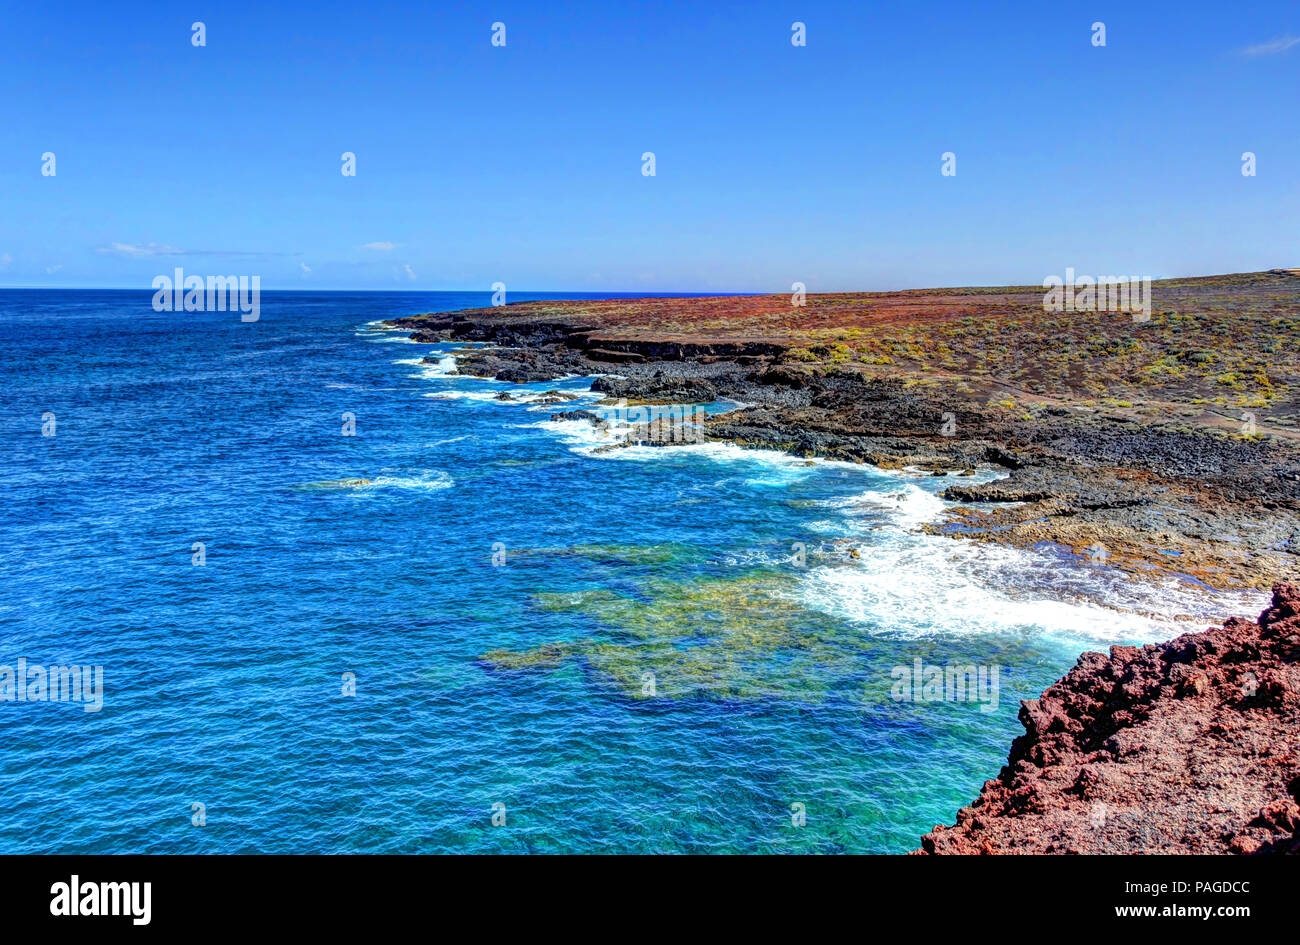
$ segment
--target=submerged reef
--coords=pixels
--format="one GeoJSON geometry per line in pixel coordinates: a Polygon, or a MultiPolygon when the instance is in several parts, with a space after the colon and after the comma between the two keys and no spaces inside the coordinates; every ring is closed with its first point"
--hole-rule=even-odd
{"type": "MultiPolygon", "coordinates": [[[[538,612],[580,616],[590,633],[566,640],[553,640],[524,651],[500,648],[481,654],[479,664],[495,672],[539,672],[579,665],[593,684],[616,696],[665,706],[681,700],[819,703],[834,699],[894,724],[929,723],[939,711],[961,721],[962,706],[921,704],[898,692],[898,672],[920,660],[931,666],[939,656],[950,666],[992,663],[1006,669],[985,711],[996,709],[998,697],[1012,701],[1026,694],[1020,668],[1042,663],[1043,651],[1031,638],[1014,633],[966,638],[959,634],[913,640],[868,624],[840,619],[812,609],[796,596],[799,576],[758,568],[738,575],[679,579],[652,576],[640,579],[637,593],[598,588],[535,594],[531,603],[538,612]]],[[[823,552],[816,555],[822,564],[834,559],[847,568],[853,558],[823,552]]],[[[631,555],[626,559],[645,564],[654,557],[631,555]]]]}
{"type": "Polygon", "coordinates": [[[650,578],[639,596],[600,589],[535,595],[534,604],[539,610],[583,615],[595,626],[592,635],[574,640],[548,643],[528,651],[495,650],[482,655],[482,664],[497,670],[553,669],[570,660],[579,660],[598,683],[628,698],[790,699],[823,697],[834,679],[847,677],[858,664],[861,640],[846,640],[838,623],[811,612],[788,596],[794,583],[791,578],[765,573],[683,582],[650,578]]]}

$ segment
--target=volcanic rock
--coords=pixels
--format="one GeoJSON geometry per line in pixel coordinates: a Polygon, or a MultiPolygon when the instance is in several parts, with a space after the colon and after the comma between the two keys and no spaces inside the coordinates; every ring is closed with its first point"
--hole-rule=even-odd
{"type": "Polygon", "coordinates": [[[1109,655],[1083,653],[1075,667],[1037,699],[1023,702],[1019,718],[1027,731],[1013,742],[1006,766],[957,817],[954,826],[938,826],[922,838],[920,854],[1022,853],[1299,853],[1300,845],[1300,588],[1279,582],[1269,607],[1254,621],[1234,617],[1223,625],[1146,647],[1112,647],[1109,655]]]}

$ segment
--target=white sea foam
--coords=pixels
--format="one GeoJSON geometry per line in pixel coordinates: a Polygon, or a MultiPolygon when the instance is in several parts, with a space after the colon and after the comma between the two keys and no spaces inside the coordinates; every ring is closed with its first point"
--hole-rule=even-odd
{"type": "Polygon", "coordinates": [[[521,390],[512,392],[513,402],[528,405],[526,409],[531,412],[561,412],[568,408],[582,407],[584,409],[590,409],[592,402],[601,399],[603,395],[598,392],[569,390],[560,392],[573,395],[571,399],[565,399],[557,401],[549,400],[549,393],[559,388],[548,388],[548,391],[521,390]]]}
{"type": "Polygon", "coordinates": [[[377,476],[373,481],[373,487],[382,488],[393,488],[420,491],[438,491],[454,487],[454,478],[443,470],[436,470],[422,471],[397,471],[377,476]]]}
{"type": "Polygon", "coordinates": [[[615,436],[586,420],[548,420],[535,423],[515,425],[520,428],[537,429],[558,436],[565,445],[570,447],[572,451],[584,455],[593,455],[599,448],[619,442],[621,438],[615,436]]]}
{"type": "Polygon", "coordinates": [[[822,519],[820,531],[842,537],[859,536],[860,559],[847,564],[811,568],[801,587],[800,597],[805,606],[905,637],[929,637],[947,634],[1046,633],[1081,647],[1120,642],[1154,642],[1209,625],[1228,613],[1249,612],[1263,602],[1257,595],[1210,595],[1172,579],[1159,584],[1130,580],[1119,571],[1077,562],[1051,550],[1021,549],[919,532],[920,526],[937,519],[950,504],[912,482],[894,489],[873,490],[837,504],[845,516],[842,525],[822,519]]]}
{"type": "Polygon", "coordinates": [[[577,392],[577,399],[569,400],[551,400],[548,396],[549,391],[494,387],[487,390],[474,391],[454,390],[429,392],[422,396],[438,399],[486,401],[494,401],[501,404],[523,407],[531,412],[562,412],[567,408],[584,406],[583,401],[591,398],[600,398],[599,394],[589,395],[577,392]],[[510,395],[508,399],[504,399],[499,396],[504,392],[510,395]]]}
{"type": "Polygon", "coordinates": [[[393,489],[419,491],[438,491],[453,488],[455,480],[451,475],[444,471],[437,469],[405,468],[385,468],[377,475],[364,479],[338,481],[337,486],[355,494],[365,495],[381,490],[393,489]]]}
{"type": "Polygon", "coordinates": [[[947,504],[935,493],[925,490],[915,483],[903,481],[894,486],[884,486],[836,503],[849,518],[860,517],[887,519],[894,528],[910,531],[938,518],[947,504]]]}
{"type": "Polygon", "coordinates": [[[875,470],[862,464],[816,458],[802,458],[776,450],[752,449],[717,441],[654,446],[633,443],[616,449],[607,448],[624,442],[624,437],[632,429],[632,425],[614,423],[614,408],[587,407],[607,421],[603,429],[586,420],[549,420],[525,426],[542,430],[556,436],[575,453],[605,459],[643,461],[681,461],[691,459],[703,459],[731,466],[737,470],[759,473],[746,479],[752,485],[783,485],[828,469],[837,469],[856,475],[869,474],[875,470]]]}
{"type": "Polygon", "coordinates": [[[335,389],[370,392],[388,392],[401,390],[401,388],[393,387],[376,387],[367,385],[353,384],[337,382],[327,382],[322,386],[328,389],[335,389]]]}
{"type": "MultiPolygon", "coordinates": [[[[867,479],[871,487],[851,497],[823,502],[823,512],[805,526],[810,533],[852,541],[862,556],[858,560],[810,568],[798,595],[805,606],[901,636],[926,637],[946,634],[1013,633],[1046,634],[1078,648],[1121,642],[1154,642],[1209,625],[1232,613],[1249,613],[1264,605],[1263,595],[1211,594],[1173,579],[1157,584],[1133,580],[1117,570],[1081,563],[1051,550],[1023,549],[924,533],[920,527],[938,520],[952,504],[938,494],[951,477],[935,477],[925,471],[893,471],[833,460],[808,460],[777,451],[748,449],[718,442],[667,447],[637,446],[600,450],[621,439],[584,421],[550,421],[534,425],[558,436],[576,453],[601,458],[640,461],[675,461],[691,457],[738,469],[748,487],[781,487],[806,476],[838,472],[867,479]]],[[[1006,477],[1002,471],[983,470],[960,480],[967,484],[1006,477]]]]}
{"type": "Polygon", "coordinates": [[[421,491],[439,491],[451,488],[456,484],[454,478],[444,470],[415,467],[384,467],[377,475],[350,477],[304,483],[296,487],[303,490],[335,491],[356,495],[371,495],[380,490],[389,489],[405,489],[421,491]]]}
{"type": "Polygon", "coordinates": [[[444,354],[435,361],[427,362],[422,358],[407,358],[395,359],[392,363],[416,368],[416,372],[407,376],[423,380],[446,379],[458,380],[467,378],[457,374],[456,360],[453,356],[444,354]]]}
{"type": "Polygon", "coordinates": [[[425,392],[422,396],[428,398],[442,400],[462,400],[482,402],[496,401],[499,393],[497,390],[475,391],[455,390],[425,392]]]}
{"type": "Polygon", "coordinates": [[[355,328],[353,333],[357,337],[367,338],[371,340],[382,340],[374,336],[381,335],[400,335],[404,338],[410,334],[412,329],[408,327],[404,328],[386,325],[384,319],[368,321],[355,328]]]}

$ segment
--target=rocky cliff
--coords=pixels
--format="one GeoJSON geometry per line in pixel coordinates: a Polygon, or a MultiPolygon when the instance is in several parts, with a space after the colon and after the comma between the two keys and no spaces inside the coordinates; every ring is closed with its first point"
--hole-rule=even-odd
{"type": "Polygon", "coordinates": [[[986,782],[977,800],[959,812],[955,826],[939,826],[922,838],[922,854],[1036,853],[1300,853],[1300,591],[1293,584],[1277,584],[1271,605],[1254,621],[1234,617],[1219,628],[1186,634],[1164,644],[1112,648],[1110,654],[1084,653],[1074,668],[1038,698],[1023,704],[1019,716],[1027,731],[1012,744],[1008,762],[997,778],[986,782]]]}

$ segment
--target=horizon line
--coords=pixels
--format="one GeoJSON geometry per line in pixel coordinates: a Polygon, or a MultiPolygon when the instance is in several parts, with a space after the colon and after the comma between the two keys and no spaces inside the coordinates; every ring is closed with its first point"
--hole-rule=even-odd
{"type": "MultiPolygon", "coordinates": [[[[584,295],[601,295],[609,293],[625,296],[659,296],[696,297],[789,294],[790,290],[714,290],[596,289],[530,289],[507,289],[507,295],[576,293],[584,295]]],[[[830,288],[814,291],[805,290],[807,295],[854,293],[879,293],[970,288],[1040,288],[1041,282],[1024,283],[971,283],[883,288],[830,288]]],[[[270,286],[259,290],[271,292],[361,293],[474,293],[493,294],[494,289],[436,288],[341,288],[270,286]]],[[[107,291],[152,293],[157,291],[154,287],[114,286],[4,285],[0,285],[0,291],[107,291]]],[[[1300,276],[1300,268],[1280,266],[1267,268],[1232,272],[1190,273],[1143,277],[1155,282],[1192,278],[1210,278],[1267,273],[1288,273],[1300,276]]]]}

